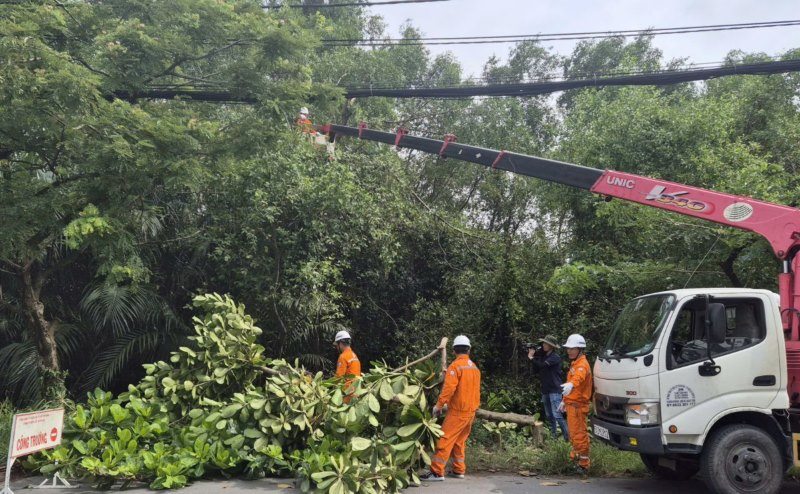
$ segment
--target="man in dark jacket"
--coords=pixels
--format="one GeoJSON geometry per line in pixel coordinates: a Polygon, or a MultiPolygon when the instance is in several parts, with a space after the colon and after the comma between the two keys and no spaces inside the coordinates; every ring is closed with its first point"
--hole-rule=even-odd
{"type": "Polygon", "coordinates": [[[561,365],[561,358],[555,350],[559,348],[556,338],[552,335],[548,335],[538,340],[541,345],[539,349],[532,347],[528,349],[528,357],[539,374],[541,386],[544,415],[554,438],[558,437],[557,425],[560,428],[565,441],[569,440],[567,424],[559,408],[562,398],[562,392],[561,385],[563,381],[561,365]]]}

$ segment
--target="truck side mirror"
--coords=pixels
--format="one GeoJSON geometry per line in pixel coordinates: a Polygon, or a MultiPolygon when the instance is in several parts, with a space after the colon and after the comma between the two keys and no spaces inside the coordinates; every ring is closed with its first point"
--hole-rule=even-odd
{"type": "Polygon", "coordinates": [[[707,314],[708,344],[721,344],[725,342],[727,327],[727,319],[725,305],[721,303],[709,303],[707,309],[707,314]]]}

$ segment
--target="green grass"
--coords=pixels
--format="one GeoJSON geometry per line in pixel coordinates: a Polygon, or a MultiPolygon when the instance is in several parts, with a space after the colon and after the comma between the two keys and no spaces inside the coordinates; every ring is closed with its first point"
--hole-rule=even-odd
{"type": "MultiPolygon", "coordinates": [[[[527,471],[534,475],[574,475],[574,466],[569,457],[570,444],[560,440],[547,440],[541,448],[534,447],[527,438],[520,436],[511,436],[500,444],[496,441],[489,443],[482,441],[472,441],[467,448],[467,465],[473,471],[521,472],[527,471]]],[[[596,477],[642,477],[647,475],[647,471],[637,454],[618,450],[599,442],[592,442],[590,455],[592,462],[590,474],[596,477]]]]}
{"type": "Polygon", "coordinates": [[[10,438],[12,418],[15,412],[9,401],[2,401],[0,404],[0,456],[4,461],[7,457],[9,440],[10,438]]]}

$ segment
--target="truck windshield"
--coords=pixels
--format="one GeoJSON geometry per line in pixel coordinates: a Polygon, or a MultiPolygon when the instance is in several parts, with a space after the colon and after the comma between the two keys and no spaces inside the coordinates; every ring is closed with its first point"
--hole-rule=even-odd
{"type": "Polygon", "coordinates": [[[674,305],[675,297],[671,295],[654,295],[635,299],[626,305],[615,322],[609,339],[600,357],[607,358],[628,358],[646,355],[653,350],[661,330],[674,305]]]}

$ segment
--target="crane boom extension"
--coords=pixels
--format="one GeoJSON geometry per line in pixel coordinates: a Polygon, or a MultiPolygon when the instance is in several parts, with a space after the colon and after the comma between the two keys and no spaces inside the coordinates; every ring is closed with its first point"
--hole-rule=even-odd
{"type": "Polygon", "coordinates": [[[394,133],[371,130],[362,123],[358,128],[331,124],[317,127],[321,132],[334,136],[349,136],[415,150],[463,161],[591,191],[609,197],[613,197],[757,233],[767,239],[777,257],[783,261],[783,268],[778,277],[782,321],[786,338],[787,364],[789,375],[788,391],[793,403],[800,405],[800,256],[796,255],[800,249],[800,209],[756,200],[748,197],[722,193],[672,182],[609,170],[602,170],[554,160],[456,143],[453,136],[440,140],[408,135],[404,128],[394,133]]]}

